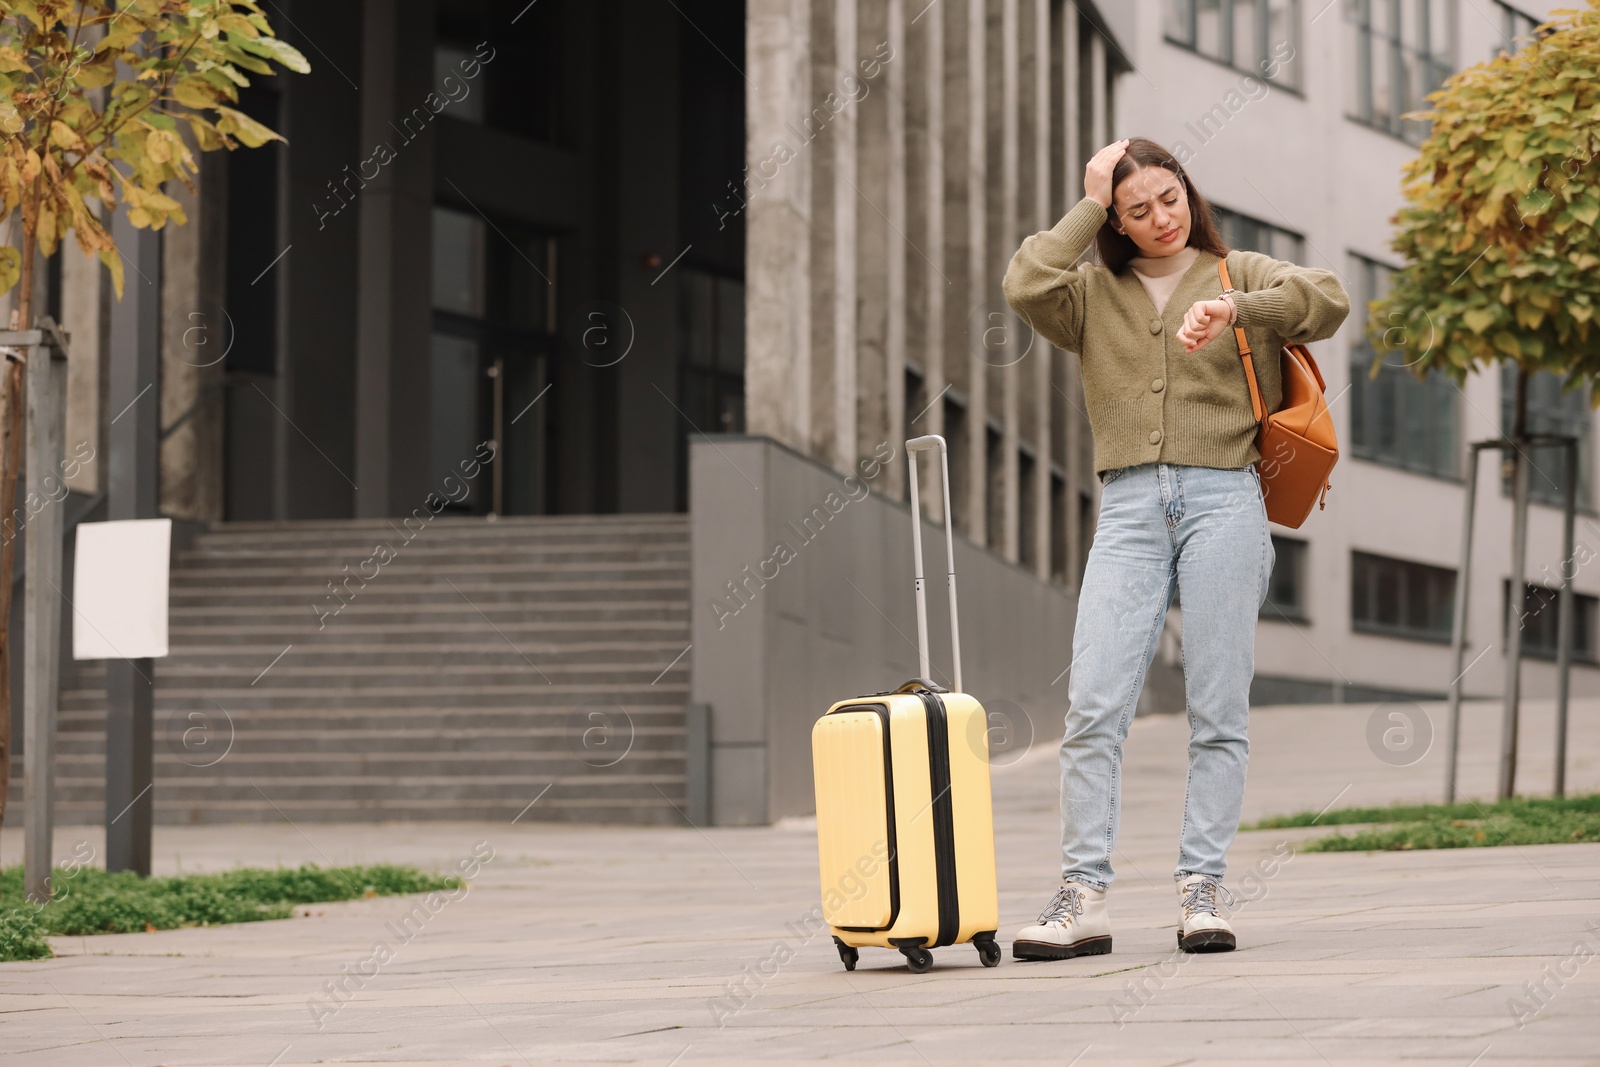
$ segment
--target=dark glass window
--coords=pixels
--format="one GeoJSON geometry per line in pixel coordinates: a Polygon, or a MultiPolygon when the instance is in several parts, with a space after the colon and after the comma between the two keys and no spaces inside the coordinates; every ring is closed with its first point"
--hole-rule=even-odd
{"type": "Polygon", "coordinates": [[[1163,25],[1165,40],[1291,89],[1299,89],[1299,66],[1296,60],[1301,46],[1301,0],[1165,0],[1163,25]]]}
{"type": "Polygon", "coordinates": [[[683,510],[688,508],[688,442],[691,435],[745,432],[744,385],[744,286],[742,281],[680,264],[674,271],[678,278],[679,307],[678,316],[682,379],[678,404],[687,423],[678,437],[678,504],[683,510]]]}
{"type": "Polygon", "coordinates": [[[1455,573],[1453,569],[1386,557],[1360,551],[1352,551],[1352,628],[1359,632],[1443,642],[1450,641],[1454,606],[1455,573]]]}
{"type": "Polygon", "coordinates": [[[741,281],[690,268],[679,268],[679,298],[680,345],[688,383],[684,395],[685,412],[705,433],[742,433],[744,429],[744,285],[741,281]]]}
{"type": "Polygon", "coordinates": [[[1440,87],[1455,68],[1455,4],[1449,0],[1343,0],[1344,24],[1349,45],[1346,54],[1355,60],[1355,77],[1347,80],[1347,117],[1416,144],[1428,135],[1429,123],[1401,116],[1427,108],[1426,96],[1440,87]]]}
{"type": "Polygon", "coordinates": [[[451,0],[438,5],[433,91],[448,102],[441,114],[535,140],[565,145],[573,137],[565,113],[563,55],[564,3],[560,0],[451,0]]]}
{"type": "MultiPolygon", "coordinates": [[[[1549,433],[1575,436],[1578,440],[1577,508],[1593,510],[1591,440],[1592,414],[1585,387],[1580,386],[1569,392],[1563,392],[1563,379],[1552,372],[1542,371],[1530,376],[1527,385],[1526,429],[1530,433],[1549,433]]],[[[1530,461],[1529,500],[1558,507],[1563,505],[1566,474],[1565,451],[1558,447],[1542,446],[1526,450],[1530,461]]],[[[1501,432],[1509,436],[1514,424],[1516,368],[1506,363],[1501,369],[1501,432]]],[[[1501,485],[1505,493],[1511,493],[1512,481],[1505,477],[1501,485]]]]}
{"type": "Polygon", "coordinates": [[[968,469],[969,453],[967,410],[965,403],[946,392],[944,399],[944,435],[947,441],[949,478],[949,492],[955,530],[964,534],[970,534],[970,509],[973,502],[968,499],[969,487],[968,469]]]}
{"type": "Polygon", "coordinates": [[[536,403],[552,382],[549,358],[555,347],[557,239],[552,233],[504,218],[489,219],[473,210],[438,204],[432,213],[432,355],[430,373],[430,418],[431,484],[441,487],[485,441],[497,441],[496,456],[485,477],[475,479],[466,498],[451,501],[449,509],[471,513],[534,514],[546,512],[551,499],[549,434],[551,405],[536,403]]]}
{"type": "MultiPolygon", "coordinates": [[[[232,324],[249,323],[249,329],[227,331],[226,371],[274,375],[277,368],[277,271],[269,272],[286,250],[280,242],[278,205],[282,142],[269,142],[261,148],[225,153],[229,206],[227,218],[225,305],[232,324]]],[[[276,130],[281,128],[281,93],[267,86],[253,85],[240,91],[238,110],[276,130]]],[[[189,322],[211,327],[219,325],[191,318],[189,322]]]]}
{"type": "Polygon", "coordinates": [[[1074,517],[1069,513],[1066,480],[1062,474],[1052,471],[1050,482],[1050,528],[1051,580],[1059,584],[1066,584],[1068,577],[1068,524],[1074,517]]]}
{"type": "Polygon", "coordinates": [[[1275,554],[1274,567],[1269,581],[1267,597],[1260,613],[1263,618],[1305,622],[1308,618],[1306,598],[1306,563],[1309,547],[1307,542],[1272,534],[1272,543],[1275,554]]]}
{"type": "MultiPolygon", "coordinates": [[[[1364,332],[1357,333],[1351,349],[1351,455],[1397,468],[1449,478],[1461,477],[1460,391],[1443,375],[1433,371],[1419,381],[1397,354],[1380,364],[1376,376],[1371,375],[1375,353],[1364,332]]],[[[1352,275],[1355,289],[1353,311],[1363,325],[1369,303],[1386,295],[1393,269],[1362,257],[1352,255],[1352,275]]]]}
{"type": "Polygon", "coordinates": [[[1018,460],[1019,544],[1018,548],[1020,565],[1032,571],[1037,568],[1039,557],[1036,536],[1039,503],[1036,480],[1036,467],[1033,453],[1027,449],[1019,449],[1018,460]]]}
{"type": "Polygon", "coordinates": [[[932,406],[926,395],[925,378],[923,372],[918,368],[908,363],[905,368],[903,426],[907,438],[918,436],[925,432],[926,424],[923,420],[926,413],[932,406]]]}
{"type": "Polygon", "coordinates": [[[1224,241],[1229,247],[1263,253],[1276,259],[1297,263],[1304,263],[1304,238],[1299,234],[1227,208],[1212,205],[1213,217],[1224,241]]]}
{"type": "MultiPolygon", "coordinates": [[[[1558,653],[1559,588],[1530,583],[1526,585],[1521,618],[1523,657],[1555,660],[1558,653]]],[[[1595,634],[1596,611],[1600,606],[1600,598],[1573,591],[1574,623],[1572,633],[1573,659],[1592,662],[1596,661],[1595,634]]],[[[1502,582],[1501,616],[1502,620],[1502,641],[1508,637],[1505,627],[1511,582],[1507,579],[1502,582]]]]}
{"type": "Polygon", "coordinates": [[[990,425],[985,432],[985,449],[986,471],[984,500],[987,542],[989,547],[998,553],[1004,549],[1004,503],[1005,490],[1003,437],[1001,433],[990,425]]]}

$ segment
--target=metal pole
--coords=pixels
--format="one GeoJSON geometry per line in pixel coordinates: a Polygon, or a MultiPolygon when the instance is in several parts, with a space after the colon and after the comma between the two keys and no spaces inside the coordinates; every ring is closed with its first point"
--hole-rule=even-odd
{"type": "Polygon", "coordinates": [[[1452,640],[1452,677],[1448,698],[1449,740],[1444,803],[1455,803],[1456,796],[1460,725],[1460,709],[1465,639],[1466,634],[1471,573],[1473,527],[1477,482],[1481,450],[1479,444],[1472,444],[1467,452],[1469,457],[1462,529],[1461,562],[1457,575],[1452,640]]]}
{"type": "MultiPolygon", "coordinates": [[[[108,410],[114,413],[109,429],[108,518],[114,520],[157,518],[161,260],[161,234],[155,230],[133,228],[123,208],[113,215],[113,233],[118,249],[134,268],[128,272],[123,298],[111,306],[108,410]]],[[[106,811],[106,870],[132,870],[147,876],[150,871],[153,800],[153,662],[148,658],[107,660],[106,811]]]]}
{"type": "Polygon", "coordinates": [[[907,442],[910,509],[913,528],[914,586],[918,635],[919,677],[930,680],[930,662],[923,558],[920,526],[922,519],[919,500],[916,444],[921,438],[907,442]]]}
{"type": "Polygon", "coordinates": [[[42,505],[24,527],[27,539],[25,552],[23,704],[25,746],[24,797],[25,804],[24,893],[31,900],[43,903],[51,898],[50,876],[53,862],[53,776],[58,715],[62,537],[64,487],[60,467],[65,404],[66,354],[53,324],[46,320],[47,331],[30,331],[22,343],[29,363],[26,369],[26,481],[28,498],[42,505]]]}
{"type": "Polygon", "coordinates": [[[964,693],[960,644],[956,576],[954,566],[954,548],[953,515],[950,505],[950,483],[947,453],[941,438],[940,450],[945,514],[947,558],[947,574],[952,650],[954,692],[964,693]]]}
{"type": "Polygon", "coordinates": [[[1513,526],[1511,578],[1506,610],[1506,659],[1504,705],[1497,796],[1502,800],[1514,795],[1516,765],[1522,643],[1522,621],[1526,599],[1525,565],[1530,462],[1520,449],[1525,440],[1519,439],[1512,442],[1513,486],[1513,526]]]}
{"type": "Polygon", "coordinates": [[[1569,688],[1574,622],[1573,580],[1575,576],[1575,510],[1578,464],[1578,442],[1575,437],[1562,442],[1565,462],[1563,549],[1557,637],[1558,642],[1555,757],[1553,791],[1556,797],[1564,797],[1569,688]]]}

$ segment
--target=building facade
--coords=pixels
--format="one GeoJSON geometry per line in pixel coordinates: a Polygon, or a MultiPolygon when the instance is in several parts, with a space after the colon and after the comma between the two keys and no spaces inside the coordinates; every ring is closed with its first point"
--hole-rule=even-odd
{"type": "MultiPolygon", "coordinates": [[[[940,433],[950,442],[954,524],[971,539],[1044,579],[1075,585],[1092,534],[1095,497],[1088,427],[1073,359],[1020,329],[999,288],[1007,264],[1023,235],[1048,227],[1082,196],[1083,161],[1109,138],[1128,36],[1136,14],[1131,7],[1046,0],[975,0],[953,3],[757,3],[750,7],[751,79],[763,88],[750,115],[749,246],[746,405],[749,427],[845,470],[881,442],[940,433]]],[[[888,491],[904,493],[898,471],[888,491]]]]}
{"type": "MultiPolygon", "coordinates": [[[[1277,567],[1258,635],[1256,702],[1375,699],[1446,692],[1454,673],[1450,650],[1468,443],[1509,432],[1513,377],[1478,373],[1461,389],[1435,375],[1420,382],[1396,359],[1378,364],[1363,334],[1367,302],[1382,295],[1388,274],[1402,265],[1389,246],[1393,217],[1401,205],[1399,169],[1414,156],[1427,126],[1406,113],[1427,108],[1425,95],[1455,71],[1518,49],[1557,4],[1421,0],[1152,0],[1139,4],[1132,73],[1119,84],[1115,137],[1139,132],[1169,146],[1215,205],[1228,243],[1336,272],[1352,298],[1352,314],[1336,337],[1312,346],[1324,374],[1343,452],[1326,505],[1298,530],[1274,529],[1277,567]]],[[[1509,595],[1511,507],[1497,451],[1481,460],[1463,690],[1470,696],[1498,697],[1504,684],[1501,645],[1509,595]]],[[[1524,630],[1523,692],[1544,697],[1554,693],[1555,588],[1561,574],[1560,460],[1554,452],[1534,454],[1524,630]]],[[[1594,441],[1590,409],[1582,392],[1562,395],[1559,379],[1545,373],[1530,389],[1530,429],[1577,434],[1581,442],[1578,541],[1574,562],[1592,558],[1600,540],[1594,507],[1594,441]]],[[[1595,631],[1600,572],[1576,565],[1577,618],[1572,686],[1576,695],[1600,692],[1595,631]]]]}
{"type": "MultiPolygon", "coordinates": [[[[676,6],[505,0],[284,3],[278,29],[312,60],[312,73],[256,79],[240,107],[285,134],[287,143],[205,156],[188,224],[163,232],[161,509],[193,522],[400,516],[415,510],[486,439],[499,450],[494,472],[448,509],[474,516],[676,511],[688,507],[688,440],[727,432],[760,434],[844,472],[885,443],[934,432],[950,440],[953,519],[963,535],[1042,581],[1074,590],[1093,534],[1098,492],[1075,358],[1022,330],[999,292],[1005,265],[1024,236],[1053,224],[1081,195],[1084,160],[1110,139],[1141,133],[1172,147],[1209,195],[1230,244],[1337,271],[1360,309],[1398,265],[1387,245],[1400,173],[1423,131],[1407,114],[1448,73],[1514,46],[1552,6],[1481,0],[1149,0],[1121,5],[1045,0],[709,0],[676,6]]],[[[1317,346],[1345,449],[1327,511],[1277,538],[1279,565],[1259,636],[1257,701],[1377,698],[1444,691],[1467,442],[1500,431],[1508,395],[1496,375],[1476,375],[1463,390],[1372,363],[1355,313],[1337,337],[1317,346]]],[[[49,266],[46,300],[73,335],[68,440],[105,455],[109,286],[100,268],[69,250],[49,266]]],[[[1493,461],[1483,464],[1467,691],[1497,693],[1510,509],[1493,461]]],[[[1579,432],[1583,443],[1580,537],[1597,538],[1589,408],[1549,379],[1533,388],[1535,427],[1579,432]]],[[[1600,579],[1580,569],[1576,693],[1600,690],[1600,579]]],[[[1556,573],[1555,461],[1539,460],[1528,574],[1556,573]]],[[[1530,598],[1528,692],[1553,689],[1554,610],[1530,598]]],[[[104,463],[81,463],[71,486],[90,497],[104,488],[104,463]]],[[[891,463],[878,492],[904,499],[904,469],[891,463]]],[[[1170,633],[1161,662],[1178,661],[1170,633]]]]}

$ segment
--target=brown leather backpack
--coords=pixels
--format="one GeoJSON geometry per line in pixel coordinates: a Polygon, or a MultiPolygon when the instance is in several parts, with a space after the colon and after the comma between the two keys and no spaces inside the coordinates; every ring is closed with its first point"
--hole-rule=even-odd
{"type": "MultiPolygon", "coordinates": [[[[1337,436],[1325,396],[1325,383],[1309,350],[1302,344],[1286,345],[1281,354],[1282,404],[1277,412],[1267,412],[1256,375],[1253,358],[1243,327],[1233,328],[1249,386],[1253,412],[1261,426],[1256,440],[1260,458],[1258,465],[1268,520],[1283,526],[1297,529],[1311,513],[1313,503],[1322,508],[1331,485],[1328,478],[1338,458],[1337,436]]],[[[1224,259],[1218,265],[1224,291],[1233,291],[1224,259]]]]}

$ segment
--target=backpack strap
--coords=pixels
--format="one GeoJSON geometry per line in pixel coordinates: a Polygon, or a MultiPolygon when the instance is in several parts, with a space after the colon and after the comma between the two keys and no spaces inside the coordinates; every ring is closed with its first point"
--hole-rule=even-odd
{"type": "MultiPolygon", "coordinates": [[[[1253,356],[1243,328],[1236,325],[1234,330],[1249,388],[1253,412],[1256,420],[1260,422],[1264,420],[1266,410],[1254,367],[1253,356]]],[[[1218,268],[1224,292],[1232,289],[1225,257],[1219,259],[1218,268]]]]}

